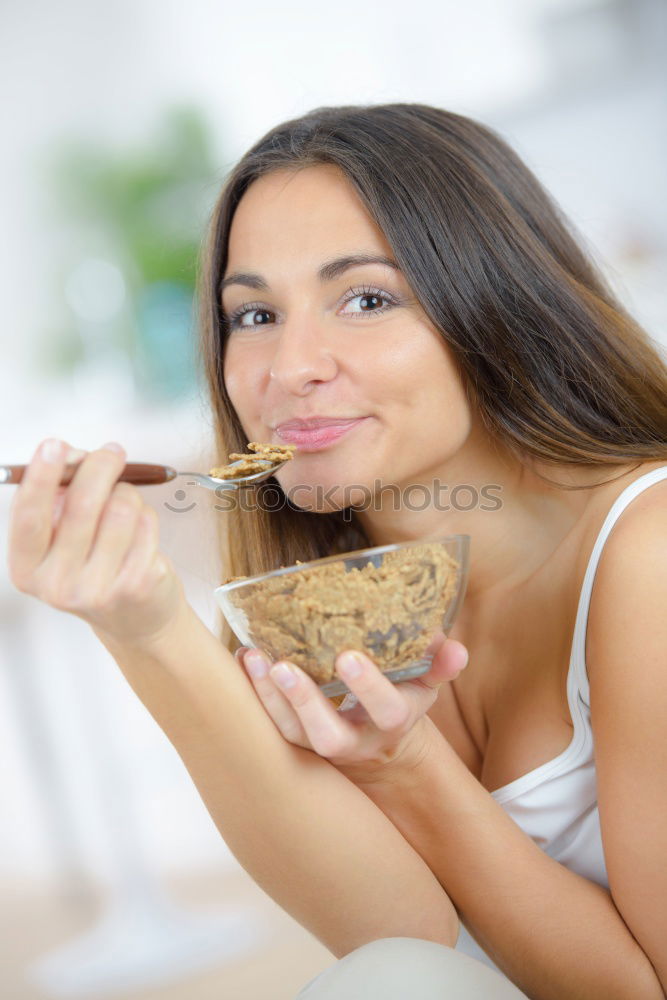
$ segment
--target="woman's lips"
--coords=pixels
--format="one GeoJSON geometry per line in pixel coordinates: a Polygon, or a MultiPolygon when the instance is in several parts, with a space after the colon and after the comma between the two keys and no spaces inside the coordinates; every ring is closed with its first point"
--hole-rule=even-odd
{"type": "Polygon", "coordinates": [[[281,440],[296,445],[299,450],[306,451],[315,451],[323,449],[339,439],[350,430],[367,418],[363,417],[347,420],[323,422],[320,426],[309,428],[296,428],[286,425],[276,428],[276,433],[281,440]]]}

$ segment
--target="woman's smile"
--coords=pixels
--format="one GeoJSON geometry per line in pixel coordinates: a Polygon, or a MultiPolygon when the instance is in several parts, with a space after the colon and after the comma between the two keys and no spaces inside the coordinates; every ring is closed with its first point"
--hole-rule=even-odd
{"type": "Polygon", "coordinates": [[[295,427],[292,422],[279,425],[276,429],[276,434],[283,442],[295,444],[300,451],[310,452],[323,450],[333,444],[368,418],[361,417],[353,419],[336,421],[321,421],[318,426],[306,427],[295,427]]]}

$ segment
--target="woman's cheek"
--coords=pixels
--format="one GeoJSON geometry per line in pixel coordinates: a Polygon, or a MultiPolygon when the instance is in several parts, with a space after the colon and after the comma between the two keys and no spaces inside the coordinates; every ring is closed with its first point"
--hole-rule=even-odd
{"type": "Polygon", "coordinates": [[[243,420],[244,401],[252,398],[249,385],[248,369],[238,362],[235,356],[235,352],[228,350],[223,368],[223,376],[225,387],[234,408],[243,420]]]}

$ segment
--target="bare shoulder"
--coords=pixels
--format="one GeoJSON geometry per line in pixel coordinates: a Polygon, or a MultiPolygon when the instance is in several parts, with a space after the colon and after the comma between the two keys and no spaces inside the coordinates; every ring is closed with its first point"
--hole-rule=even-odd
{"type": "MultiPolygon", "coordinates": [[[[642,491],[628,506],[619,519],[618,523],[621,527],[628,523],[640,522],[646,513],[650,513],[657,518],[667,517],[667,477],[653,483],[642,491]]],[[[659,468],[667,468],[667,461],[661,462],[644,463],[629,479],[627,486],[647,473],[659,468]]]]}
{"type": "MultiPolygon", "coordinates": [[[[626,558],[631,558],[628,550],[637,542],[640,536],[650,541],[656,531],[659,535],[667,521],[667,476],[663,479],[659,480],[644,488],[624,509],[617,520],[604,546],[596,579],[604,575],[604,565],[622,557],[622,553],[626,551],[626,558]]],[[[601,494],[599,502],[603,513],[609,510],[614,501],[624,490],[646,474],[658,468],[667,468],[667,461],[644,463],[630,475],[625,476],[612,487],[609,492],[601,494]]]]}
{"type": "MultiPolygon", "coordinates": [[[[652,484],[635,497],[620,516],[608,541],[614,550],[619,550],[640,537],[651,538],[655,532],[661,533],[667,523],[667,477],[652,484]],[[615,535],[615,543],[611,542],[615,535]]],[[[608,548],[606,544],[603,552],[608,548]]]]}
{"type": "Polygon", "coordinates": [[[590,677],[600,660],[595,651],[608,645],[610,634],[616,634],[621,627],[631,635],[642,625],[656,628],[667,623],[667,595],[664,589],[667,585],[667,478],[653,484],[633,499],[619,517],[604,545],[596,573],[591,599],[588,623],[586,660],[590,677]]]}

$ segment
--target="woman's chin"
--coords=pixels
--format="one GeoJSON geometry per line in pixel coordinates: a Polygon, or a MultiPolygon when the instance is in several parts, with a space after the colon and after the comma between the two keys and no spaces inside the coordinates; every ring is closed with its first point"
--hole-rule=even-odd
{"type": "Polygon", "coordinates": [[[296,479],[292,482],[281,477],[281,487],[292,504],[303,510],[318,513],[330,513],[342,510],[347,507],[368,504],[372,494],[370,488],[351,483],[347,484],[337,480],[323,479],[317,482],[304,483],[303,480],[296,479]]]}

